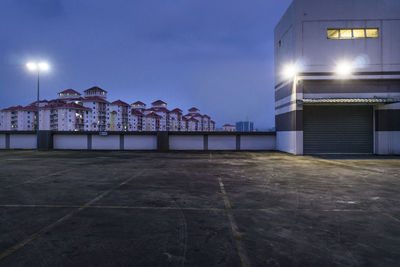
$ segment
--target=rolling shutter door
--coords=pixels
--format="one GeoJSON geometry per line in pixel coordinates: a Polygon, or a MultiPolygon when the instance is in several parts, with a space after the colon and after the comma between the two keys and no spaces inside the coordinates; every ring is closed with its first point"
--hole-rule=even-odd
{"type": "Polygon", "coordinates": [[[303,116],[303,123],[304,129],[303,142],[304,154],[340,153],[373,153],[373,110],[371,106],[304,106],[303,116]]]}

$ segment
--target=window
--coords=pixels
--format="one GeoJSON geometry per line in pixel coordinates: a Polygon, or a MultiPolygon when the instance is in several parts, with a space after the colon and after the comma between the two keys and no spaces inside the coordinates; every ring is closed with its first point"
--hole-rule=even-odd
{"type": "Polygon", "coordinates": [[[351,39],[352,37],[352,30],[350,29],[341,29],[340,32],[340,39],[351,39]]]}
{"type": "Polygon", "coordinates": [[[358,38],[365,38],[365,30],[363,29],[353,29],[353,38],[357,39],[358,38]]]}
{"type": "Polygon", "coordinates": [[[329,29],[327,30],[328,38],[329,39],[339,39],[339,29],[329,29]]]}
{"type": "Polygon", "coordinates": [[[366,29],[366,37],[369,38],[378,38],[379,36],[379,32],[377,28],[375,29],[366,29]]]}
{"type": "Polygon", "coordinates": [[[341,29],[327,29],[327,38],[330,39],[355,39],[374,38],[379,38],[379,29],[377,28],[343,28],[341,29]]]}

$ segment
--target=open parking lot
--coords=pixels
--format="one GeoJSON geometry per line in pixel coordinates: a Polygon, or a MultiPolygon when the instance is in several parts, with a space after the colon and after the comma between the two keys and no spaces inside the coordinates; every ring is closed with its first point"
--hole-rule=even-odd
{"type": "Polygon", "coordinates": [[[112,265],[139,266],[268,266],[361,265],[398,266],[400,258],[400,157],[303,157],[277,153],[220,152],[188,153],[123,152],[33,151],[1,151],[0,156],[0,266],[108,266],[112,265]]]}

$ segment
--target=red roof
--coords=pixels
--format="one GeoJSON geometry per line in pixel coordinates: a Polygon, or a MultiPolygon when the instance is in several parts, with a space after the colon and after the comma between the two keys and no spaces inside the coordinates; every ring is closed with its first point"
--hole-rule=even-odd
{"type": "Polygon", "coordinates": [[[44,106],[43,109],[56,109],[63,108],[70,109],[68,108],[74,109],[87,110],[91,110],[91,109],[75,103],[68,103],[66,104],[55,104],[44,106]]]}
{"type": "Polygon", "coordinates": [[[210,116],[209,116],[205,114],[204,113],[203,118],[209,118],[210,120],[210,116]]]}
{"type": "Polygon", "coordinates": [[[184,112],[180,109],[178,108],[176,108],[171,111],[169,112],[174,113],[180,113],[184,112]]]}
{"type": "Polygon", "coordinates": [[[132,113],[131,111],[132,115],[143,115],[143,113],[136,109],[132,109],[132,113]]]}
{"type": "Polygon", "coordinates": [[[25,107],[22,109],[25,111],[37,111],[37,106],[30,105],[25,107]]]}
{"type": "MultiPolygon", "coordinates": [[[[39,103],[47,103],[50,101],[44,100],[40,100],[39,103]]],[[[28,105],[36,105],[37,103],[37,101],[33,102],[28,105]]]]}
{"type": "Polygon", "coordinates": [[[192,116],[195,117],[202,117],[202,115],[198,113],[192,114],[194,113],[189,113],[183,116],[192,117],[192,116]]]}
{"type": "Polygon", "coordinates": [[[215,124],[215,121],[211,120],[210,122],[214,124],[215,124]]]}
{"type": "Polygon", "coordinates": [[[82,95],[80,93],[72,89],[67,89],[63,91],[58,93],[59,94],[63,94],[61,93],[68,94],[75,94],[82,95]]]}
{"type": "Polygon", "coordinates": [[[89,101],[98,102],[109,103],[108,101],[101,97],[97,96],[89,96],[84,98],[81,100],[85,102],[89,101]]]}
{"type": "Polygon", "coordinates": [[[145,107],[146,104],[140,101],[137,101],[131,105],[144,105],[145,107]]]}
{"type": "Polygon", "coordinates": [[[130,106],[130,105],[125,102],[121,101],[122,100],[118,100],[111,103],[113,105],[130,106]]]}
{"type": "Polygon", "coordinates": [[[107,91],[99,87],[95,86],[94,86],[90,88],[85,90],[84,92],[86,92],[90,90],[99,91],[103,92],[107,92],[107,91]]]}
{"type": "Polygon", "coordinates": [[[167,103],[161,100],[158,100],[154,102],[153,101],[152,105],[156,105],[167,104],[167,103]]]}
{"type": "Polygon", "coordinates": [[[162,112],[168,113],[170,111],[164,107],[153,107],[145,110],[147,111],[162,112]]]}
{"type": "Polygon", "coordinates": [[[194,107],[191,108],[187,111],[191,112],[195,112],[200,110],[194,107]]]}
{"type": "Polygon", "coordinates": [[[162,118],[162,117],[153,112],[150,113],[144,116],[147,117],[162,118]]]}
{"type": "Polygon", "coordinates": [[[7,108],[6,108],[0,111],[35,111],[37,110],[37,106],[31,105],[26,106],[24,107],[20,105],[16,106],[14,106],[7,108]]]}
{"type": "Polygon", "coordinates": [[[193,121],[198,122],[198,120],[193,118],[193,117],[190,118],[185,120],[189,121],[193,121]]]}

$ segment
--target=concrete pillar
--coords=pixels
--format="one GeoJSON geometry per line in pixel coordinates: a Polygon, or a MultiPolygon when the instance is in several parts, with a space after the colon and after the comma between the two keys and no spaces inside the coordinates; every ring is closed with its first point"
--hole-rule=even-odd
{"type": "Polygon", "coordinates": [[[241,147],[241,141],[239,133],[237,136],[236,134],[236,150],[239,151],[240,151],[241,147]]]}
{"type": "Polygon", "coordinates": [[[124,150],[124,136],[122,133],[120,136],[120,150],[124,150]]]}
{"type": "Polygon", "coordinates": [[[51,131],[39,131],[38,138],[38,148],[41,149],[53,149],[53,135],[51,131]]]}
{"type": "Polygon", "coordinates": [[[87,136],[87,148],[88,150],[92,150],[92,136],[93,135],[89,134],[87,136]]]}
{"type": "Polygon", "coordinates": [[[167,131],[159,131],[161,132],[157,132],[157,150],[161,152],[165,152],[169,151],[169,136],[167,131]]]}
{"type": "Polygon", "coordinates": [[[206,134],[202,137],[204,137],[203,146],[203,148],[206,152],[208,149],[208,135],[206,134]]]}
{"type": "Polygon", "coordinates": [[[8,133],[6,134],[5,135],[5,147],[6,149],[10,149],[10,134],[8,133]]]}

